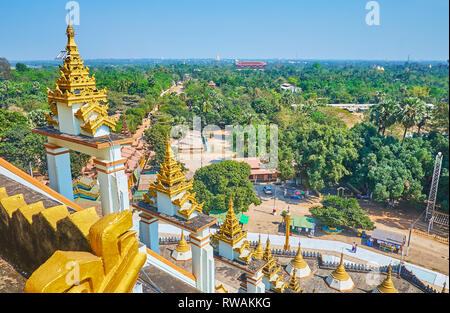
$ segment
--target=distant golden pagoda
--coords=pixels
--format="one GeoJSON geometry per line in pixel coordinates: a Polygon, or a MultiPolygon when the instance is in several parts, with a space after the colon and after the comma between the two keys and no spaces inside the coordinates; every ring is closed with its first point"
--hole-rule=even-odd
{"type": "Polygon", "coordinates": [[[241,241],[242,239],[246,238],[247,232],[243,230],[236,217],[233,207],[233,203],[230,197],[228,211],[224,222],[221,226],[218,232],[215,233],[215,240],[220,240],[225,242],[233,246],[237,243],[241,241]]]}
{"type": "Polygon", "coordinates": [[[390,265],[389,264],[388,273],[386,279],[378,286],[374,292],[385,293],[398,293],[398,292],[393,283],[391,275],[392,266],[390,265]]]}
{"type": "Polygon", "coordinates": [[[163,164],[160,164],[160,171],[158,172],[156,181],[151,183],[149,188],[149,192],[144,195],[144,200],[152,205],[156,205],[157,198],[157,191],[166,195],[171,199],[172,204],[179,208],[177,211],[180,215],[188,219],[196,211],[201,213],[204,204],[198,204],[195,197],[195,193],[189,193],[193,186],[193,179],[186,181],[185,173],[182,169],[180,164],[176,160],[170,145],[169,137],[167,135],[164,159],[163,164]]]}
{"type": "MultiPolygon", "coordinates": [[[[54,91],[47,89],[48,99],[48,103],[52,112],[46,115],[47,122],[62,131],[60,121],[70,121],[69,114],[75,116],[78,122],[81,133],[95,137],[97,131],[102,125],[106,125],[108,129],[114,130],[116,123],[113,119],[109,117],[107,111],[108,107],[106,97],[106,88],[100,90],[96,88],[95,75],[89,76],[89,69],[81,59],[77,46],[74,39],[75,32],[70,22],[66,31],[67,36],[66,55],[63,66],[59,66],[60,77],[56,79],[56,86],[54,91]],[[77,106],[72,108],[73,104],[77,106]]],[[[74,134],[78,135],[77,130],[73,129],[74,134]]],[[[67,128],[67,125],[62,126],[67,128]]]]}
{"type": "Polygon", "coordinates": [[[266,243],[266,246],[263,257],[263,260],[267,262],[263,269],[263,273],[270,281],[281,269],[281,268],[272,254],[271,255],[270,240],[268,236],[266,243]]]}
{"type": "Polygon", "coordinates": [[[346,272],[343,261],[343,253],[341,253],[341,257],[339,266],[326,278],[326,281],[329,286],[330,287],[339,291],[346,292],[350,291],[354,288],[354,284],[351,278],[347,272],[346,272]]]}

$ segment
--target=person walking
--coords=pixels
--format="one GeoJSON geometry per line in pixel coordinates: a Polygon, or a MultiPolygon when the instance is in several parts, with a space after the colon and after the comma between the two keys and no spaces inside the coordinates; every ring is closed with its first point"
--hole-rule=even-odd
{"type": "Polygon", "coordinates": [[[353,242],[352,247],[352,253],[356,252],[355,251],[355,242],[353,242]]]}
{"type": "Polygon", "coordinates": [[[355,254],[357,251],[357,246],[359,245],[355,244],[354,251],[355,254]]]}

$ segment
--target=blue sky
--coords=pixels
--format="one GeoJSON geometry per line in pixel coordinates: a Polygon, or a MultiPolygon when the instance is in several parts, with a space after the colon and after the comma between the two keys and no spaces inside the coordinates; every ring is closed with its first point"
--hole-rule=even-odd
{"type": "MultiPolygon", "coordinates": [[[[80,25],[75,27],[77,44],[84,59],[113,58],[213,58],[218,54],[223,58],[270,58],[404,60],[410,55],[412,60],[447,60],[449,52],[449,0],[379,0],[380,10],[380,26],[368,26],[365,21],[368,12],[365,8],[367,0],[200,0],[79,0],[80,10],[80,25]]],[[[59,51],[65,49],[65,30],[66,0],[0,0],[0,57],[16,60],[42,60],[53,59],[59,51]]]]}

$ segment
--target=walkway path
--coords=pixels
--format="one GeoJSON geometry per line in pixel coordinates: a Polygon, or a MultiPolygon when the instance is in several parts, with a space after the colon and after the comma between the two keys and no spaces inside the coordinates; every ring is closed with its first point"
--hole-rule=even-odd
{"type": "MultiPolygon", "coordinates": [[[[388,256],[364,249],[358,246],[357,253],[351,253],[351,245],[338,241],[324,240],[312,238],[308,238],[290,237],[290,247],[297,247],[300,240],[302,248],[309,249],[330,251],[339,253],[343,252],[345,255],[365,261],[377,266],[385,266],[390,264],[394,265],[399,263],[399,260],[388,256]]],[[[445,281],[448,287],[449,285],[449,277],[441,273],[437,272],[415,265],[405,262],[405,266],[410,270],[420,279],[428,283],[439,287],[443,287],[445,281]]],[[[159,224],[159,233],[166,234],[173,234],[180,235],[182,231],[178,228],[168,224],[159,224]]],[[[284,236],[276,235],[269,235],[272,246],[284,246],[285,238],[284,236]]],[[[259,234],[255,233],[247,233],[247,239],[251,241],[257,241],[259,234]]],[[[267,234],[261,234],[261,238],[262,242],[266,242],[267,234]]],[[[211,234],[215,232],[215,230],[211,230],[211,234]]]]}

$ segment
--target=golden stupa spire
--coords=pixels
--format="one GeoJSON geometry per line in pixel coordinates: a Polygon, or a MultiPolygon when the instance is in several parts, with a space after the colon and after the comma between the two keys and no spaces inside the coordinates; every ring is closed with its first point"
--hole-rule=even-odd
{"type": "Polygon", "coordinates": [[[289,283],[287,287],[292,290],[298,293],[299,292],[301,291],[301,288],[296,278],[296,269],[294,268],[293,272],[290,279],[289,283]]]}
{"type": "Polygon", "coordinates": [[[295,257],[291,262],[291,264],[294,269],[299,269],[304,268],[308,266],[302,256],[300,240],[299,242],[298,249],[297,253],[295,257]]]}
{"type": "Polygon", "coordinates": [[[69,12],[68,19],[68,25],[66,31],[66,33],[68,41],[67,42],[66,49],[70,56],[75,55],[73,54],[79,55],[77,46],[74,39],[75,35],[75,32],[73,27],[72,26],[71,21],[71,17],[69,12]]]}
{"type": "Polygon", "coordinates": [[[150,189],[154,188],[155,189],[163,193],[169,194],[171,196],[178,193],[191,189],[193,184],[193,180],[186,182],[185,174],[180,165],[176,160],[170,144],[170,140],[167,134],[165,144],[165,153],[163,162],[160,166],[161,170],[157,175],[157,179],[155,183],[152,183],[150,189]]]}
{"type": "Polygon", "coordinates": [[[190,246],[187,243],[185,239],[183,230],[182,230],[180,242],[179,243],[175,249],[177,251],[181,253],[182,253],[186,252],[190,250],[190,246]]]}
{"type": "Polygon", "coordinates": [[[261,238],[261,234],[259,234],[259,237],[258,244],[255,250],[254,251],[254,258],[258,259],[262,259],[264,252],[263,247],[262,249],[261,238]]]}
{"type": "Polygon", "coordinates": [[[343,262],[343,252],[341,252],[340,264],[339,265],[332,273],[331,276],[337,280],[342,281],[348,280],[350,277],[346,271],[343,262]]]}
{"type": "Polygon", "coordinates": [[[446,282],[444,282],[442,291],[440,292],[442,293],[446,293],[446,282]]]}
{"type": "Polygon", "coordinates": [[[390,263],[388,270],[388,273],[386,278],[377,288],[380,293],[398,293],[398,292],[393,283],[391,273],[392,267],[390,263]]]}
{"type": "Polygon", "coordinates": [[[264,256],[263,257],[265,261],[266,259],[266,261],[271,259],[272,257],[270,245],[270,241],[269,234],[267,237],[265,250],[264,252],[264,256]]]}
{"type": "Polygon", "coordinates": [[[263,274],[270,279],[278,272],[282,269],[281,268],[272,254],[271,255],[270,241],[269,234],[267,237],[266,245],[263,257],[263,260],[267,262],[263,269],[263,274]]]}
{"type": "Polygon", "coordinates": [[[238,242],[242,239],[246,237],[247,231],[242,230],[242,228],[237,219],[233,207],[233,202],[231,196],[229,199],[228,211],[225,220],[221,226],[219,231],[216,234],[215,238],[226,242],[232,245],[238,242]]]}

